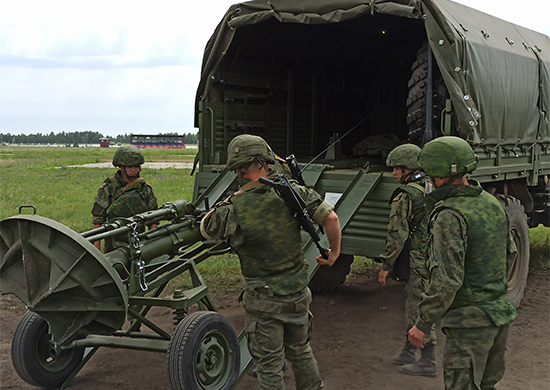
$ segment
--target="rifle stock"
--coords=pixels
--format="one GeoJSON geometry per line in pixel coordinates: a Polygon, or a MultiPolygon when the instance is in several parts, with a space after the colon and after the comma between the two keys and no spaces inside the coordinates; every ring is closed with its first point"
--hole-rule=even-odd
{"type": "Polygon", "coordinates": [[[302,172],[298,166],[298,164],[296,158],[294,154],[291,154],[285,158],[287,164],[292,174],[293,179],[297,181],[300,185],[304,186],[306,185],[302,175],[302,172]]]}

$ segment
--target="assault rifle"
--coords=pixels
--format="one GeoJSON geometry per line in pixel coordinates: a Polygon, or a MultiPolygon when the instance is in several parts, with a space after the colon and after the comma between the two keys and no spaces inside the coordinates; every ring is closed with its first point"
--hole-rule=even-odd
{"type": "Polygon", "coordinates": [[[286,177],[280,174],[274,181],[263,177],[259,178],[259,182],[272,187],[294,212],[294,216],[299,222],[303,229],[310,235],[323,258],[328,259],[327,249],[322,248],[319,243],[320,239],[307,211],[307,204],[291,185],[286,177]]]}

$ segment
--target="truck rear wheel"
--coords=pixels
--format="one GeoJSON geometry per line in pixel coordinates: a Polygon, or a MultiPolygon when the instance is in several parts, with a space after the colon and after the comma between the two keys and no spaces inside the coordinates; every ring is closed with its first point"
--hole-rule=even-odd
{"type": "Polygon", "coordinates": [[[81,362],[84,354],[84,348],[75,348],[62,351],[56,355],[51,348],[49,329],[48,323],[41,317],[38,314],[28,311],[21,319],[14,333],[11,349],[12,362],[16,371],[21,378],[28,383],[34,386],[46,388],[59,388],[81,362]]]}
{"type": "Polygon", "coordinates": [[[236,333],[232,325],[225,317],[218,313],[201,311],[186,316],[175,329],[170,341],[167,353],[167,373],[172,390],[229,390],[238,378],[240,367],[240,349],[236,333]]]}
{"type": "Polygon", "coordinates": [[[323,293],[332,291],[336,289],[344,283],[348,274],[349,274],[354,259],[354,255],[341,254],[332,266],[320,266],[319,268],[309,283],[310,290],[314,293],[323,293]]]}
{"type": "Polygon", "coordinates": [[[510,223],[510,230],[517,248],[517,257],[514,263],[510,268],[507,275],[509,297],[515,307],[519,307],[522,299],[527,282],[529,268],[530,252],[529,227],[528,228],[527,217],[524,211],[524,207],[518,199],[511,197],[506,197],[503,195],[498,195],[497,197],[505,209],[508,214],[510,223]]]}

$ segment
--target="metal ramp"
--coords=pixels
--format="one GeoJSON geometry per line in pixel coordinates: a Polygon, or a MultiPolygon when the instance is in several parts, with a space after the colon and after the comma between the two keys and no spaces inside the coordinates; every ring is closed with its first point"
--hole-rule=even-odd
{"type": "Polygon", "coordinates": [[[228,192],[229,188],[233,186],[237,177],[235,171],[228,170],[226,166],[210,184],[203,193],[197,196],[193,203],[195,207],[205,210],[213,205],[222,199],[224,195],[228,192]],[[209,202],[205,202],[207,198],[209,202]]]}

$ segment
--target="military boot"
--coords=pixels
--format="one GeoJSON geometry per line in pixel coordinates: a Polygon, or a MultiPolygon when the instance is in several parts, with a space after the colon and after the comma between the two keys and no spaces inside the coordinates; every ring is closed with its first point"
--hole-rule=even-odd
{"type": "Polygon", "coordinates": [[[437,375],[437,365],[435,359],[435,345],[430,344],[425,346],[421,351],[421,356],[419,360],[414,363],[401,366],[399,370],[403,373],[409,375],[417,376],[436,377],[437,375]]]}
{"type": "Polygon", "coordinates": [[[400,354],[396,355],[392,358],[392,362],[397,365],[401,365],[412,364],[416,362],[416,352],[417,348],[415,347],[407,340],[403,349],[400,354]]]}

